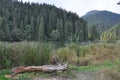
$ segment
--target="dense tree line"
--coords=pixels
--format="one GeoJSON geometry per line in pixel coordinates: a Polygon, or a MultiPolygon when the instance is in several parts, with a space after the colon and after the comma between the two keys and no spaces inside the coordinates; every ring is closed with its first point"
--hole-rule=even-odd
{"type": "Polygon", "coordinates": [[[88,38],[89,40],[94,41],[95,39],[95,41],[99,40],[100,36],[100,33],[96,25],[92,26],[90,29],[89,27],[88,38]]]}
{"type": "Polygon", "coordinates": [[[25,2],[24,4],[22,1],[12,0],[0,0],[0,40],[3,41],[20,41],[24,40],[31,41],[67,41],[84,41],[88,39],[88,33],[87,22],[85,21],[76,14],[71,12],[68,12],[62,9],[58,8],[56,8],[53,4],[52,6],[47,4],[29,3],[25,2]]]}
{"type": "Polygon", "coordinates": [[[120,40],[120,24],[118,24],[114,26],[108,30],[103,33],[102,33],[100,38],[102,41],[115,42],[116,40],[120,40]]]}

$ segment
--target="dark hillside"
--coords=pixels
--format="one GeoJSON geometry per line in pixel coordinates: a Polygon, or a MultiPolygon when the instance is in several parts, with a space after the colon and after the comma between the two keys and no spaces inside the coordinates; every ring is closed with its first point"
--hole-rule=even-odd
{"type": "Polygon", "coordinates": [[[77,15],[74,13],[65,11],[65,10],[57,8],[57,7],[46,4],[28,3],[18,2],[20,1],[14,0],[0,0],[0,37],[1,35],[0,40],[3,41],[20,41],[24,40],[31,41],[67,41],[82,41],[87,40],[87,26],[86,22],[77,15]]]}

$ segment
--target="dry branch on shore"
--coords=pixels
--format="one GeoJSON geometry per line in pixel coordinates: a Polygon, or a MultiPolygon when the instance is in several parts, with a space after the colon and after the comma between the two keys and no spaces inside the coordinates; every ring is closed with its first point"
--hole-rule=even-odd
{"type": "Polygon", "coordinates": [[[63,71],[67,69],[67,64],[63,65],[49,65],[37,66],[33,66],[21,67],[17,67],[13,69],[12,70],[13,74],[11,76],[13,77],[18,74],[20,73],[27,72],[33,72],[37,71],[50,72],[63,71]]]}

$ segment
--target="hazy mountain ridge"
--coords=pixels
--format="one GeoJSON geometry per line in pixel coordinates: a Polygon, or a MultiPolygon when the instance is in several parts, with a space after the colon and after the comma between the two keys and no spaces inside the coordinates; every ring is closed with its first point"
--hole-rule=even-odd
{"type": "Polygon", "coordinates": [[[93,15],[91,14],[95,14],[100,11],[96,10],[93,10],[91,11],[90,11],[83,16],[81,17],[87,17],[93,15]]]}
{"type": "Polygon", "coordinates": [[[83,16],[82,17],[83,19],[87,21],[89,28],[93,26],[96,26],[99,31],[102,32],[109,29],[110,28],[116,24],[118,24],[120,21],[120,14],[115,13],[108,11],[104,11],[106,10],[100,11],[94,10],[89,12],[83,16]]]}

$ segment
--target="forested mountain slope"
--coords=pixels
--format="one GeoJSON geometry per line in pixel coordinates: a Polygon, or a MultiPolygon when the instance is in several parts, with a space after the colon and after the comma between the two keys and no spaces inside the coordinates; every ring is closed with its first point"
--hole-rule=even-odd
{"type": "Polygon", "coordinates": [[[65,10],[46,4],[28,3],[23,3],[22,1],[20,2],[16,0],[0,0],[0,40],[3,41],[20,41],[24,40],[31,41],[82,41],[87,40],[88,31],[87,30],[87,24],[84,20],[74,13],[65,11],[65,10]]]}
{"type": "Polygon", "coordinates": [[[107,30],[112,27],[116,24],[120,22],[120,14],[115,13],[107,11],[100,11],[94,10],[87,13],[87,14],[82,17],[83,18],[88,22],[88,25],[90,29],[92,26],[96,26],[97,28],[100,32],[100,33],[105,31],[106,30],[107,30]]]}

